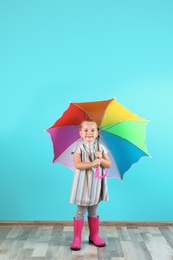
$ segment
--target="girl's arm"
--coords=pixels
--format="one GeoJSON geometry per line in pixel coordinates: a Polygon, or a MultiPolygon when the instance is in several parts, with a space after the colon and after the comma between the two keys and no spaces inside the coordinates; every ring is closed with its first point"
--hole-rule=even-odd
{"type": "Polygon", "coordinates": [[[100,163],[102,167],[106,168],[110,168],[111,166],[111,161],[108,155],[107,154],[103,154],[103,156],[102,156],[100,151],[95,151],[95,154],[96,158],[100,159],[101,161],[101,163],[100,163]]]}
{"type": "Polygon", "coordinates": [[[90,162],[82,162],[81,159],[81,155],[77,153],[74,153],[74,164],[76,169],[80,170],[84,170],[89,169],[93,167],[96,167],[101,164],[101,159],[97,158],[94,161],[90,162]]]}
{"type": "Polygon", "coordinates": [[[111,161],[108,155],[106,154],[105,153],[101,159],[100,157],[101,161],[101,166],[105,168],[110,168],[111,166],[111,161]]]}

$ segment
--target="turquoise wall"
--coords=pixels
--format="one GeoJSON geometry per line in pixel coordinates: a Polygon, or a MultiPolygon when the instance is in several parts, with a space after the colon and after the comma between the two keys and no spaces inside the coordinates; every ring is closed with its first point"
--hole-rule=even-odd
{"type": "Polygon", "coordinates": [[[121,1],[107,0],[67,1],[44,0],[8,1],[0,2],[0,86],[0,111],[1,115],[0,140],[0,220],[72,220],[75,213],[75,205],[69,204],[69,199],[73,174],[71,170],[57,164],[51,165],[53,153],[49,135],[43,131],[53,124],[68,106],[70,101],[80,102],[107,99],[116,97],[119,102],[138,115],[151,121],[147,126],[147,145],[152,158],[144,157],[127,172],[123,182],[116,179],[108,179],[110,201],[100,203],[99,212],[101,220],[114,221],[173,221],[173,171],[172,149],[173,145],[172,134],[173,130],[172,113],[173,81],[173,0],[121,1]]]}

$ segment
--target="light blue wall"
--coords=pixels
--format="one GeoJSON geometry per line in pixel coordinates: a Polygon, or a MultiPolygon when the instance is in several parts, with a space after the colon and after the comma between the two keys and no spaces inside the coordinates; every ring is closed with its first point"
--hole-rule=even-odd
{"type": "Polygon", "coordinates": [[[49,136],[44,130],[54,123],[68,106],[70,101],[78,102],[107,99],[114,97],[127,108],[150,121],[147,127],[147,139],[148,149],[152,155],[151,159],[145,157],[132,167],[125,177],[123,183],[116,179],[108,179],[110,201],[100,203],[99,212],[101,220],[126,221],[173,221],[173,164],[172,151],[173,143],[172,136],[173,128],[172,115],[173,107],[172,103],[173,91],[173,0],[121,1],[108,0],[70,1],[21,0],[9,1],[0,2],[0,117],[1,121],[0,132],[0,220],[71,220],[75,213],[75,206],[68,203],[69,199],[73,174],[70,170],[60,165],[50,165],[53,157],[52,147],[49,136]]]}

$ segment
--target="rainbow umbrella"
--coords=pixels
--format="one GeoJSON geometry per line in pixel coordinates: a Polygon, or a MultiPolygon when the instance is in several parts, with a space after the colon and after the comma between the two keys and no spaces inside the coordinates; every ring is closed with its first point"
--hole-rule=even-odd
{"type": "Polygon", "coordinates": [[[79,127],[82,121],[91,119],[96,122],[100,129],[99,136],[99,142],[103,144],[108,149],[110,158],[112,162],[112,166],[108,171],[107,177],[110,178],[114,177],[122,180],[126,171],[143,156],[149,156],[148,150],[147,150],[145,138],[146,134],[146,125],[148,121],[138,116],[127,109],[119,103],[114,98],[108,100],[89,102],[76,103],[72,102],[63,114],[51,127],[46,130],[50,135],[53,144],[54,154],[53,163],[60,163],[74,170],[73,156],[71,154],[75,146],[82,141],[79,134],[79,127]]]}

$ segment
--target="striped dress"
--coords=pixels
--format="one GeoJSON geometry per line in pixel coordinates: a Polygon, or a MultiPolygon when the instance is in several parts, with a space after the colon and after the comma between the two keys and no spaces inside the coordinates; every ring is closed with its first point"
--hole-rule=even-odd
{"type": "MultiPolygon", "coordinates": [[[[95,170],[93,167],[92,169],[82,170],[75,169],[74,176],[72,187],[70,199],[70,203],[85,206],[90,206],[94,205],[103,200],[103,201],[107,201],[108,199],[108,194],[106,178],[100,179],[94,177],[95,170]]],[[[89,162],[94,160],[95,158],[94,152],[98,149],[98,145],[97,143],[91,144],[84,143],[75,147],[74,151],[71,153],[77,153],[81,154],[81,161],[85,162],[89,162]]],[[[107,149],[101,144],[99,144],[99,151],[103,154],[107,154],[107,149]]],[[[104,174],[104,170],[100,165],[99,169],[100,175],[104,174]]]]}

